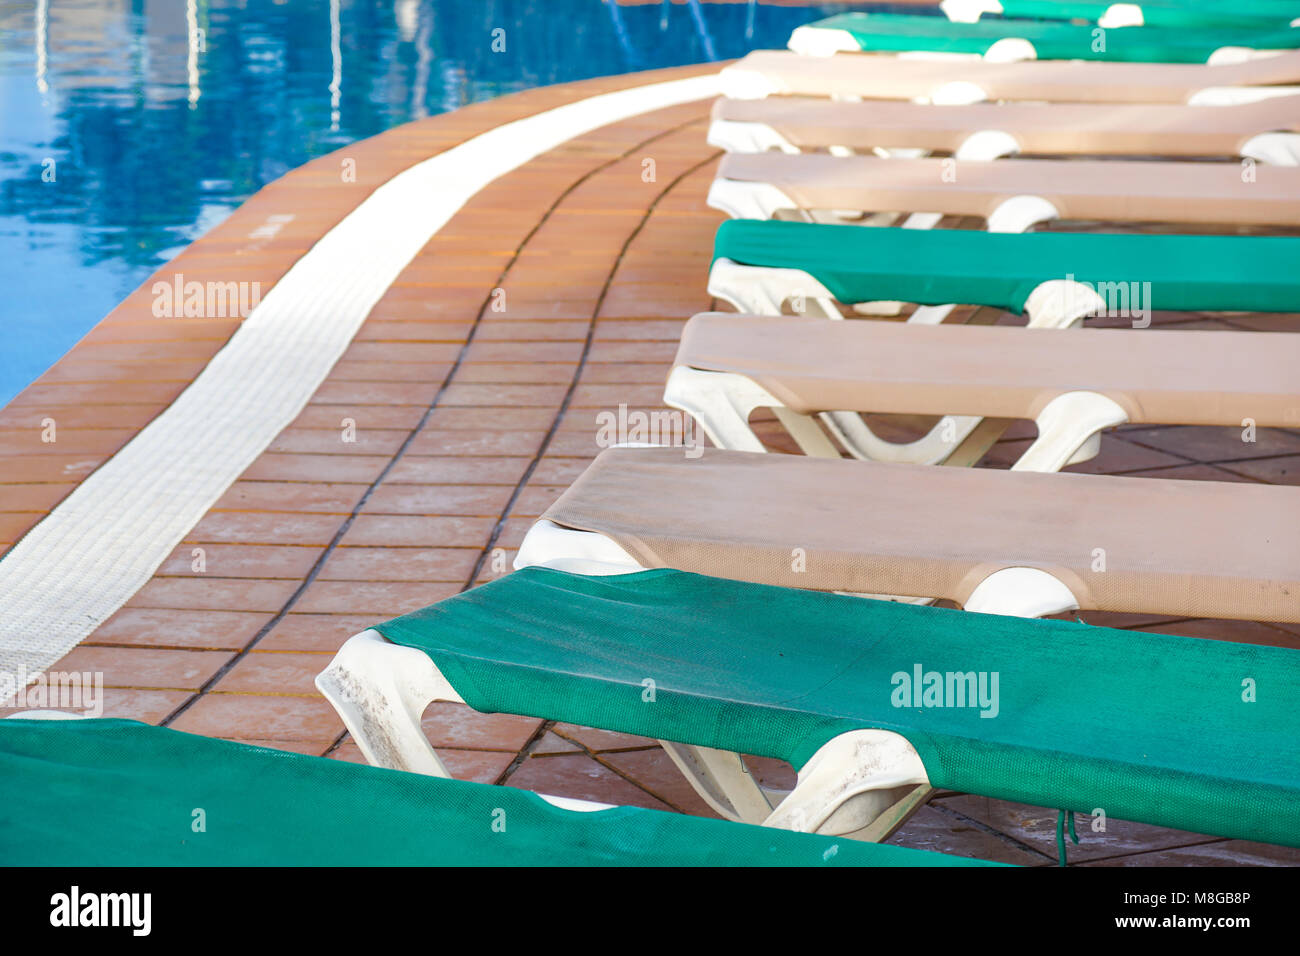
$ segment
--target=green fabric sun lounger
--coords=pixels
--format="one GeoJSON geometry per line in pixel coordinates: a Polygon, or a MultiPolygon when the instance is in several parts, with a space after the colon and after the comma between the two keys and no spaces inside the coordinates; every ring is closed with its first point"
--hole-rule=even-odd
{"type": "Polygon", "coordinates": [[[1286,26],[1264,29],[1135,26],[1104,30],[1093,26],[1028,20],[981,20],[971,23],[955,23],[938,17],[888,14],[844,13],[795,29],[788,44],[792,51],[813,55],[832,55],[839,52],[879,52],[961,54],[1001,60],[1037,59],[1199,63],[1230,54],[1218,51],[1252,50],[1258,51],[1300,48],[1300,32],[1286,26]]]}
{"type": "Polygon", "coordinates": [[[781,303],[799,295],[829,317],[840,317],[831,302],[850,306],[875,301],[898,301],[932,305],[955,303],[984,305],[1022,314],[1035,291],[1047,281],[1071,279],[1095,288],[1134,283],[1147,290],[1147,306],[1166,311],[1300,312],[1300,237],[1072,233],[1066,232],[1006,233],[943,229],[913,229],[738,219],[723,222],[717,230],[708,291],[746,313],[779,314],[781,303]]]}
{"type": "Polygon", "coordinates": [[[34,720],[0,720],[0,863],[11,866],[337,866],[341,865],[508,866],[933,866],[980,865],[981,861],[630,807],[570,809],[523,790],[434,778],[216,740],[126,720],[34,720]]]}
{"type": "Polygon", "coordinates": [[[776,825],[876,839],[894,829],[933,787],[1224,836],[1300,846],[1300,651],[933,608],[753,584],[663,569],[591,578],[532,566],[351,638],[317,681],[371,762],[436,773],[442,769],[419,724],[430,699],[460,699],[478,711],[521,714],[659,738],[706,799],[727,815],[776,825]],[[740,767],[738,752],[785,759],[799,769],[799,784],[776,804],[740,767]]]}
{"type": "MultiPolygon", "coordinates": [[[[918,304],[907,320],[912,325],[939,325],[952,311],[955,303],[1025,314],[1029,328],[1060,329],[1081,325],[1091,315],[1125,316],[1136,329],[1150,326],[1153,311],[1300,312],[1300,237],[1071,233],[1066,232],[992,233],[962,230],[856,226],[739,219],[719,225],[707,291],[744,313],[775,316],[788,310],[834,319],[849,315],[898,314],[904,302],[918,304]]],[[[978,417],[943,418],[924,438],[905,445],[884,441],[855,414],[828,410],[821,418],[856,457],[913,462],[943,460],[981,424],[978,417]]],[[[677,371],[669,381],[668,404],[703,412],[692,393],[700,383],[695,373],[677,371]]],[[[818,428],[787,410],[777,408],[777,416],[805,450],[825,442],[818,428]]],[[[967,449],[974,457],[999,434],[991,424],[967,449]]],[[[730,403],[717,405],[725,413],[730,403]]]]}
{"type": "Polygon", "coordinates": [[[1142,25],[1174,27],[1209,27],[1284,28],[1300,15],[1300,6],[1290,0],[1245,0],[1238,2],[1223,0],[1136,0],[1130,3],[1111,0],[945,0],[939,5],[949,19],[958,22],[973,22],[985,14],[995,14],[1010,18],[1057,20],[1081,19],[1111,27],[1142,25]]]}

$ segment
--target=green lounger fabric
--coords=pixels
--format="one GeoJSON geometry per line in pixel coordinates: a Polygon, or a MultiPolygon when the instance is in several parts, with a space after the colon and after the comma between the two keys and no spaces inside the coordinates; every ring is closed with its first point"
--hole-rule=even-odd
{"type": "Polygon", "coordinates": [[[1212,28],[1125,27],[1105,30],[1104,44],[1097,43],[1092,26],[1029,20],[982,19],[974,23],[953,23],[937,16],[844,13],[809,24],[813,28],[844,31],[851,34],[862,50],[898,52],[916,50],[953,53],[982,54],[998,40],[1010,37],[1031,41],[1039,59],[1071,59],[1154,62],[1205,62],[1214,51],[1224,46],[1239,46],[1257,49],[1289,49],[1300,47],[1300,31],[1289,28],[1261,30],[1212,28]]]}
{"type": "MultiPolygon", "coordinates": [[[[1272,29],[1287,27],[1300,13],[1300,6],[1287,0],[1256,0],[1250,3],[1239,0],[1206,0],[1200,3],[1189,0],[1130,0],[1142,9],[1144,25],[1186,27],[1231,26],[1272,29]]],[[[1095,21],[1102,17],[1116,0],[1001,0],[1002,15],[1011,18],[1080,19],[1095,21]]]]}
{"type": "Polygon", "coordinates": [[[471,707],[479,711],[523,714],[804,763],[823,743],[848,730],[877,727],[898,732],[916,747],[935,786],[1038,805],[1080,811],[1225,836],[1300,846],[1300,651],[915,606],[730,581],[665,569],[608,577],[585,577],[533,566],[381,626],[386,639],[425,651],[471,707]],[[912,674],[918,664],[925,672],[998,674],[998,713],[988,719],[975,707],[894,707],[895,673],[912,674]],[[1242,701],[1246,679],[1254,682],[1256,702],[1242,701]]]}
{"type": "Polygon", "coordinates": [[[994,306],[1019,313],[1032,290],[1043,281],[1070,277],[1088,283],[1151,282],[1149,304],[1156,310],[1300,311],[1300,238],[1068,233],[992,234],[983,231],[844,226],[774,221],[732,220],[723,223],[716,234],[714,256],[750,266],[799,269],[808,272],[844,303],[891,300],[930,304],[957,303],[994,306]]]}
{"type": "Polygon", "coordinates": [[[36,720],[0,719],[0,863],[7,865],[65,866],[206,865],[508,865],[512,866],[857,865],[919,866],[990,865],[935,853],[830,838],[629,807],[590,812],[558,809],[528,791],[441,779],[231,743],[124,720],[36,720]],[[193,832],[194,809],[203,809],[206,832],[193,832]]]}

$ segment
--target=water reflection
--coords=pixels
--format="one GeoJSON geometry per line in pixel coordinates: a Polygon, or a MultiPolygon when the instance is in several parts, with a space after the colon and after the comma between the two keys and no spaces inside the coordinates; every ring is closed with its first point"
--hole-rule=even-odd
{"type": "Polygon", "coordinates": [[[32,0],[0,7],[0,289],[0,405],[37,376],[153,270],[224,217],[258,187],[316,156],[399,123],[507,92],[547,83],[738,55],[756,46],[782,46],[792,27],[843,5],[807,9],[746,3],[648,2],[614,6],[598,0],[173,0],[32,0]],[[504,30],[504,51],[493,52],[493,30],[504,30]]]}

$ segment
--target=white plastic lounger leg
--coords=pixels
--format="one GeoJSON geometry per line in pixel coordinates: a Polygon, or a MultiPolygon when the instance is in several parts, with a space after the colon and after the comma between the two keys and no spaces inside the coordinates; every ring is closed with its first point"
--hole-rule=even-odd
{"type": "Polygon", "coordinates": [[[798,154],[802,151],[766,123],[718,119],[711,122],[707,136],[707,141],[709,145],[734,153],[762,153],[775,149],[787,154],[798,154]]]}
{"type": "Polygon", "coordinates": [[[747,377],[738,374],[695,369],[687,366],[676,366],[669,375],[664,394],[665,404],[688,413],[698,422],[715,446],[726,449],[759,452],[766,451],[761,441],[749,426],[748,418],[754,409],[762,407],[771,408],[805,455],[838,458],[840,453],[811,417],[784,407],[780,400],[747,377]]]}
{"type": "Polygon", "coordinates": [[[729,99],[758,100],[786,92],[762,72],[733,65],[725,68],[720,72],[721,88],[721,95],[729,99]]]}
{"type": "Polygon", "coordinates": [[[372,628],[349,639],[314,683],[336,710],[370,765],[447,778],[451,776],[429,743],[420,725],[426,706],[435,700],[461,702],[461,698],[424,652],[390,642],[372,628]]]}
{"type": "Polygon", "coordinates": [[[661,740],[662,747],[697,792],[715,811],[725,818],[735,821],[760,824],[771,814],[773,805],[767,794],[744,765],[742,756],[734,752],[661,740]]]}
{"type": "Polygon", "coordinates": [[[765,220],[773,218],[777,212],[785,210],[799,210],[798,204],[776,187],[765,183],[716,178],[710,187],[707,199],[708,205],[736,219],[752,219],[765,220]]]}
{"type": "Polygon", "coordinates": [[[943,213],[921,212],[914,212],[907,215],[900,228],[917,229],[934,229],[943,218],[943,213]]]}
{"type": "Polygon", "coordinates": [[[1241,156],[1273,165],[1284,166],[1300,166],[1300,134],[1293,133],[1273,132],[1256,135],[1241,147],[1241,156]]]}
{"type": "Polygon", "coordinates": [[[1009,63],[1037,59],[1036,49],[1032,43],[1024,38],[1014,37],[1005,37],[993,43],[983,54],[984,59],[991,62],[1009,63]]]}
{"type": "Polygon", "coordinates": [[[1066,465],[1094,457],[1100,450],[1100,431],[1128,421],[1129,417],[1125,409],[1108,397],[1095,392],[1077,391],[1059,395],[1048,403],[1037,417],[1038,437],[1010,470],[1023,471],[1056,472],[1066,465]]]}
{"type": "Polygon", "coordinates": [[[563,527],[543,518],[536,521],[527,532],[513,562],[513,567],[517,570],[532,566],[542,566],[573,573],[595,576],[624,574],[642,570],[642,565],[630,554],[611,539],[602,534],[563,527]]]}
{"type": "Polygon", "coordinates": [[[538,797],[555,807],[561,809],[579,812],[595,812],[612,808],[615,805],[594,802],[572,798],[562,797],[539,793],[535,793],[538,797]]]}
{"type": "Polygon", "coordinates": [[[1067,586],[1054,576],[1040,569],[1024,567],[1003,568],[986,577],[972,592],[962,608],[969,612],[1033,618],[1079,610],[1079,602],[1067,586]]]}
{"type": "Polygon", "coordinates": [[[1141,26],[1145,24],[1144,14],[1140,6],[1132,3],[1113,3],[1096,22],[1098,26],[1104,28],[1120,28],[1130,26],[1141,26]]]}
{"type": "Polygon", "coordinates": [[[973,23],[978,21],[984,13],[999,14],[1003,12],[1002,4],[997,0],[942,0],[939,7],[949,21],[957,23],[973,23]]]}
{"type": "Polygon", "coordinates": [[[747,377],[734,373],[700,370],[685,366],[675,366],[669,375],[664,394],[664,403],[688,413],[698,422],[715,446],[726,449],[759,452],[765,451],[762,442],[749,426],[748,417],[755,408],[770,408],[806,456],[840,458],[840,452],[811,417],[785,407],[777,398],[747,377]]]}
{"type": "Polygon", "coordinates": [[[1023,233],[1036,224],[1059,218],[1059,212],[1053,204],[1039,196],[1029,195],[1022,195],[1009,198],[999,205],[987,219],[987,231],[995,233],[1023,233]]]}
{"type": "Polygon", "coordinates": [[[1210,65],[1225,65],[1245,62],[1250,60],[1284,55],[1293,51],[1287,50],[1259,49],[1240,46],[1226,46],[1217,49],[1211,53],[1206,62],[1210,65]]]}
{"type": "Polygon", "coordinates": [[[812,417],[778,405],[771,407],[774,414],[804,454],[810,457],[842,458],[841,452],[819,427],[816,420],[812,417]]]}
{"type": "Polygon", "coordinates": [[[889,442],[877,436],[856,412],[828,411],[820,414],[826,426],[853,456],[859,460],[919,464],[938,464],[945,460],[966,438],[982,419],[970,416],[946,416],[924,436],[909,443],[889,442]]]}
{"type": "Polygon", "coordinates": [[[825,743],[800,771],[797,785],[763,824],[797,831],[880,839],[889,834],[874,835],[870,831],[884,813],[891,818],[891,829],[904,822],[889,811],[903,801],[918,807],[930,790],[928,776],[918,753],[904,737],[890,731],[867,729],[842,734],[825,743]]]}
{"type": "MultiPolygon", "coordinates": [[[[788,409],[774,396],[745,376],[676,366],[669,375],[664,394],[665,404],[691,414],[717,447],[734,450],[764,451],[762,443],[749,426],[748,418],[755,408],[770,407],[805,454],[820,457],[840,457],[839,452],[810,417],[788,409]]],[[[865,460],[935,464],[956,449],[979,423],[980,418],[956,417],[942,420],[927,436],[907,444],[888,442],[875,435],[856,412],[827,411],[819,415],[824,424],[854,457],[865,460]]],[[[710,293],[723,297],[723,291],[710,280],[710,293]]]]}
{"type": "Polygon", "coordinates": [[[788,49],[804,55],[826,57],[842,52],[860,52],[861,48],[852,34],[846,31],[820,28],[808,26],[800,26],[794,30],[788,42],[788,49]]]}
{"type": "Polygon", "coordinates": [[[1020,152],[1020,145],[1014,137],[1004,131],[996,130],[982,130],[970,135],[953,154],[957,161],[987,161],[1015,154],[1020,152]]]}
{"type": "Polygon", "coordinates": [[[708,282],[708,293],[729,303],[741,312],[762,315],[782,315],[785,302],[802,300],[805,307],[802,314],[820,315],[832,319],[839,319],[843,317],[835,305],[834,296],[827,288],[808,273],[799,269],[742,265],[724,257],[716,260],[711,267],[708,282]]]}
{"type": "Polygon", "coordinates": [[[1035,287],[1025,301],[1024,311],[1028,318],[1027,327],[1033,329],[1062,329],[1079,325],[1088,316],[1103,314],[1107,308],[1106,302],[1092,287],[1070,279],[1052,279],[1044,282],[1035,287]]]}

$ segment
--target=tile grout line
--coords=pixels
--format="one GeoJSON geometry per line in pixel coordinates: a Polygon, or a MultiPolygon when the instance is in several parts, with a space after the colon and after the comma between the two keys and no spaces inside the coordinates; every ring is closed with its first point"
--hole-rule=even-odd
{"type": "MultiPolygon", "coordinates": [[[[220,669],[191,697],[160,722],[160,726],[168,726],[209,693],[216,684],[253,650],[256,645],[289,613],[305,591],[316,579],[324,565],[369,499],[421,432],[452,382],[477,334],[492,299],[493,290],[489,289],[455,361],[444,377],[432,401],[377,477],[371,482],[303,580],[278,611],[229,662],[220,669]]],[[[518,258],[519,254],[563,200],[598,172],[623,160],[646,144],[669,135],[696,120],[690,120],[652,136],[593,168],[569,185],[528,232],[497,278],[493,289],[498,288],[518,258]]],[[[344,732],[327,752],[334,752],[345,737],[344,732]]]]}
{"type": "MultiPolygon", "coordinates": [[[[548,430],[502,512],[467,579],[462,592],[471,588],[481,572],[484,564],[501,534],[514,506],[543,458],[567,411],[587,363],[599,318],[599,314],[615,276],[631,244],[642,231],[660,202],[687,177],[718,158],[715,153],[688,168],[672,179],[648,207],[641,219],[623,244],[594,305],[583,350],[573,372],[570,383],[548,430]]],[[[497,782],[503,785],[522,764],[529,753],[525,750],[521,750],[517,758],[503,772],[497,782]]],[[[674,805],[663,800],[669,807],[674,805]]]]}
{"type": "Polygon", "coordinates": [[[685,178],[716,159],[719,154],[715,153],[685,170],[672,180],[650,205],[641,220],[624,243],[596,302],[583,349],[564,397],[538,449],[516,486],[462,590],[466,590],[473,586],[494,546],[499,539],[510,513],[544,456],[569,408],[583,372],[587,366],[601,307],[614,280],[614,276],[631,244],[639,234],[660,202],[685,178]]]}

